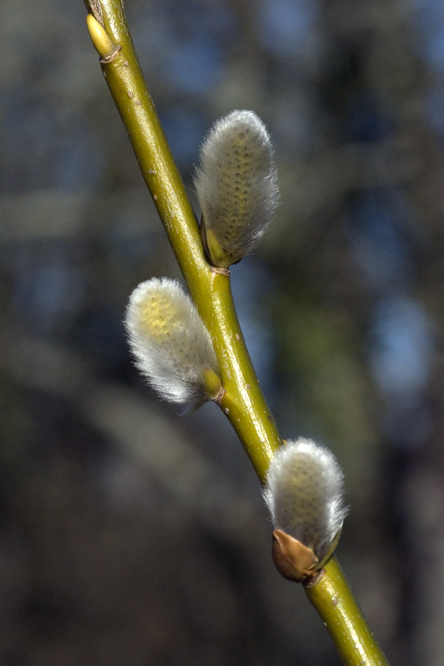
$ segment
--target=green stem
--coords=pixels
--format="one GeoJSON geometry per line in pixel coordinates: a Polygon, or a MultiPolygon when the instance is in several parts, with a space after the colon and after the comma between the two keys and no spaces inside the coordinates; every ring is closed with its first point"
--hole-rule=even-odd
{"type": "MultiPolygon", "coordinates": [[[[109,61],[102,57],[102,70],[130,139],[144,178],[165,228],[177,260],[198,310],[211,335],[221,369],[223,386],[226,392],[220,406],[235,429],[261,481],[264,482],[267,468],[281,441],[275,424],[261,390],[244,341],[233,302],[229,277],[214,271],[207,261],[202,244],[199,227],[158,118],[141,71],[119,0],[102,0],[101,5],[105,29],[112,43],[121,47],[109,61]]],[[[101,45],[93,37],[93,42],[100,53],[101,45]]]]}
{"type": "Polygon", "coordinates": [[[335,644],[343,663],[347,666],[390,666],[368,626],[360,608],[353,595],[342,571],[336,557],[332,557],[324,567],[324,574],[320,576],[314,585],[306,585],[305,587],[308,598],[316,609],[328,630],[335,644]]]}
{"type": "MultiPolygon", "coordinates": [[[[229,276],[213,270],[206,259],[200,236],[199,227],[158,118],[139,65],[129,32],[121,0],[100,0],[105,35],[97,35],[94,21],[88,24],[93,42],[100,55],[104,75],[131,142],[144,178],[165,228],[177,260],[199,312],[211,335],[221,369],[223,386],[226,392],[221,401],[220,406],[237,433],[262,483],[275,452],[282,443],[273,418],[263,396],[242,335],[232,297],[229,276]]],[[[335,598],[354,599],[335,560],[330,560],[325,567],[325,573],[316,585],[307,589],[307,593],[322,617],[329,615],[322,608],[335,598]]],[[[343,631],[355,642],[358,634],[365,656],[364,664],[386,664],[386,661],[372,661],[374,652],[365,653],[370,644],[367,638],[371,634],[355,602],[345,601],[340,605],[344,615],[343,631]]],[[[354,666],[361,662],[348,661],[344,650],[339,650],[346,666],[354,666]]],[[[342,640],[337,633],[330,631],[338,647],[342,640]]]]}

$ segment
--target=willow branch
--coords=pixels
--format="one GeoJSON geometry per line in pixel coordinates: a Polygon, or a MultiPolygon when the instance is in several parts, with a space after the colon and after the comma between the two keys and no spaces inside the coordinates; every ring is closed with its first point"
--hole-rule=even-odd
{"type": "MultiPolygon", "coordinates": [[[[243,338],[232,298],[229,274],[221,273],[210,266],[203,250],[199,227],[158,118],[139,65],[120,0],[94,0],[88,19],[88,26],[93,43],[99,53],[102,70],[133,147],[142,173],[166,231],[182,273],[199,312],[211,335],[220,366],[225,393],[219,405],[237,433],[262,483],[275,452],[282,443],[273,418],[262,393],[243,338]]],[[[368,638],[371,634],[336,561],[331,559],[314,586],[307,588],[308,596],[327,625],[346,666],[388,664],[378,648],[373,649],[368,638]],[[340,629],[348,635],[347,640],[342,639],[335,627],[337,612],[332,614],[330,606],[336,611],[340,608],[344,619],[340,629]],[[353,645],[358,641],[362,649],[358,650],[360,661],[342,644],[353,645]]]]}
{"type": "Polygon", "coordinates": [[[281,443],[273,418],[263,396],[244,341],[232,299],[229,276],[215,271],[206,260],[197,221],[188,199],[182,180],[175,164],[143,77],[125,20],[121,3],[114,0],[105,0],[101,3],[103,20],[110,43],[105,45],[107,52],[103,52],[103,40],[97,22],[90,16],[89,26],[93,41],[101,56],[102,70],[130,139],[144,178],[165,228],[177,260],[196,306],[211,335],[221,369],[223,386],[226,392],[219,405],[234,427],[262,483],[272,455],[281,443]]]}
{"type": "Polygon", "coordinates": [[[344,666],[389,666],[388,662],[372,633],[350,588],[337,559],[334,555],[325,565],[321,574],[313,584],[306,584],[305,589],[309,599],[323,621],[335,644],[344,666]]]}

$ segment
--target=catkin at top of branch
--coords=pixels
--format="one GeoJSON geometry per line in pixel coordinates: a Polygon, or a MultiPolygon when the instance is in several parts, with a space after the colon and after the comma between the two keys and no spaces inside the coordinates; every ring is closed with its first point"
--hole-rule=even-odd
{"type": "Polygon", "coordinates": [[[216,122],[202,145],[200,153],[200,166],[195,177],[195,185],[203,217],[202,233],[209,257],[214,266],[227,267],[243,258],[262,235],[271,220],[278,201],[277,175],[273,160],[273,149],[269,135],[262,121],[253,111],[242,110],[232,112],[216,122]]]}

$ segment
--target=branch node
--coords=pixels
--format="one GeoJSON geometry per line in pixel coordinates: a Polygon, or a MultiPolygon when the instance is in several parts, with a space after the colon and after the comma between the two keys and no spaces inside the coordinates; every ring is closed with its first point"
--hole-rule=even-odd
{"type": "MultiPolygon", "coordinates": [[[[321,569],[321,570],[315,572],[313,575],[309,576],[304,580],[303,579],[303,584],[304,588],[310,588],[314,586],[325,574],[325,569],[321,569]]],[[[337,605],[338,601],[339,600],[335,599],[336,603],[336,604],[333,602],[334,605],[337,605]]]]}
{"type": "Polygon", "coordinates": [[[211,272],[218,274],[224,275],[228,277],[230,276],[230,270],[227,268],[211,266],[210,269],[211,272]]]}
{"type": "Polygon", "coordinates": [[[220,406],[221,405],[221,401],[226,393],[226,390],[225,390],[222,385],[218,393],[213,399],[214,402],[220,406]]]}
{"type": "Polygon", "coordinates": [[[120,45],[116,45],[114,49],[107,55],[103,57],[100,58],[100,63],[103,64],[108,64],[112,62],[117,56],[117,55],[122,48],[120,45]]]}

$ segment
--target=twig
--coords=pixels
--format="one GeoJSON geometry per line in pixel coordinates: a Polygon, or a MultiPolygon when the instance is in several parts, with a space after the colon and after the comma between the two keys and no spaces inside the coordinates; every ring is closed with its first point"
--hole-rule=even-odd
{"type": "MultiPolygon", "coordinates": [[[[88,26],[93,43],[99,53],[102,70],[131,142],[144,178],[165,228],[174,252],[196,306],[211,335],[221,370],[225,393],[218,403],[237,433],[262,483],[275,452],[282,443],[273,418],[263,396],[242,335],[231,294],[229,271],[214,271],[207,261],[201,239],[199,227],[158,118],[139,65],[120,0],[100,0],[103,28],[91,13],[88,17],[88,26]]],[[[326,625],[346,666],[389,666],[387,661],[373,638],[335,558],[331,558],[321,572],[305,591],[326,625]]]]}

